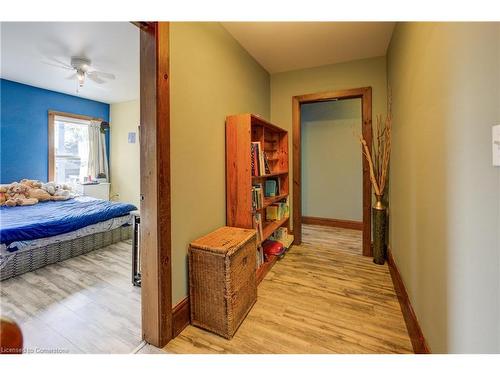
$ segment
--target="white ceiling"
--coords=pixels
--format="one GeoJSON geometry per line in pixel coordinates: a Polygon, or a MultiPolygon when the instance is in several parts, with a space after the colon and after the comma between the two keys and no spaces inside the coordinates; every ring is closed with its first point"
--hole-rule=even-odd
{"type": "MultiPolygon", "coordinates": [[[[0,77],[39,87],[108,103],[122,102],[139,98],[139,29],[128,22],[1,22],[0,77]],[[51,57],[69,64],[70,56],[83,55],[91,59],[94,69],[115,74],[116,79],[99,85],[87,79],[83,88],[76,94],[76,81],[66,79],[72,72],[46,64],[52,62],[51,57]]],[[[274,73],[366,58],[385,55],[394,27],[394,22],[224,22],[223,25],[248,52],[270,73],[274,73]]]]}
{"type": "Polygon", "coordinates": [[[385,55],[388,47],[395,22],[224,22],[223,25],[230,34],[270,73],[274,73],[306,68],[385,55]]]}
{"type": "Polygon", "coordinates": [[[139,31],[137,27],[127,22],[1,22],[1,57],[0,74],[2,78],[39,87],[108,103],[113,103],[137,99],[139,98],[139,31]],[[51,57],[69,64],[70,57],[75,55],[84,55],[92,60],[92,68],[114,74],[117,78],[100,85],[87,79],[84,86],[77,95],[75,80],[66,80],[73,72],[46,64],[54,63],[51,57]]]}

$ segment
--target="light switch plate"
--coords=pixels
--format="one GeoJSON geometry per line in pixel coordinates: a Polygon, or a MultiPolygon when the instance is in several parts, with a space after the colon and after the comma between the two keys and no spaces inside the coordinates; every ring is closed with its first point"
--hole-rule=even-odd
{"type": "Polygon", "coordinates": [[[492,128],[492,158],[493,166],[500,166],[500,125],[494,125],[492,128]]]}
{"type": "Polygon", "coordinates": [[[136,133],[134,132],[129,132],[128,135],[128,143],[132,143],[132,144],[136,143],[136,133]]]}

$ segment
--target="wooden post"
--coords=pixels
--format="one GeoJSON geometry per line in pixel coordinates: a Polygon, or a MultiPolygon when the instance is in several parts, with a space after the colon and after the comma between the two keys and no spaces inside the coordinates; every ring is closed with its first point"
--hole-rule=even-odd
{"type": "Polygon", "coordinates": [[[140,130],[141,200],[141,219],[140,234],[142,290],[142,328],[144,341],[162,348],[172,337],[171,227],[170,176],[169,67],[169,22],[153,22],[151,23],[141,23],[140,40],[141,123],[140,130]]]}

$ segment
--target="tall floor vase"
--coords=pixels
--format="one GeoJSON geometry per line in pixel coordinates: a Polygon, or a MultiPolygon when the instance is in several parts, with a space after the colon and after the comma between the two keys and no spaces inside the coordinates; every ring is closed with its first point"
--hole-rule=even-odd
{"type": "Polygon", "coordinates": [[[386,237],[387,215],[387,208],[382,201],[382,196],[376,196],[376,202],[372,208],[373,222],[373,262],[377,264],[383,265],[385,263],[386,253],[386,237]]]}

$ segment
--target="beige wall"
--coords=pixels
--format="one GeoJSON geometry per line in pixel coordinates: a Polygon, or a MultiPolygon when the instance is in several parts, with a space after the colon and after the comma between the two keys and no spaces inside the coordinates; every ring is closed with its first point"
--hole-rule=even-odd
{"type": "Polygon", "coordinates": [[[111,104],[110,109],[110,158],[111,198],[114,200],[131,203],[139,207],[140,181],[140,152],[138,132],[138,128],[140,121],[140,100],[136,100],[126,102],[111,104]],[[128,143],[128,132],[136,132],[136,144],[128,143]]]}
{"type": "Polygon", "coordinates": [[[269,74],[217,23],[175,23],[171,23],[170,47],[171,61],[171,149],[172,203],[172,260],[173,304],[177,303],[187,295],[187,267],[186,256],[189,242],[225,224],[225,119],[227,115],[252,112],[269,119],[269,74]]]}
{"type": "Polygon", "coordinates": [[[355,135],[361,133],[361,98],[345,100],[304,104],[301,109],[302,147],[302,215],[307,216],[345,220],[362,221],[362,156],[359,142],[355,135]]]}
{"type": "Polygon", "coordinates": [[[423,331],[433,352],[496,352],[500,351],[499,334],[499,206],[500,194],[499,169],[491,166],[491,125],[500,122],[499,103],[499,30],[497,24],[407,23],[397,25],[388,52],[388,79],[393,95],[393,150],[391,166],[390,201],[390,245],[423,331]]]}
{"type": "MultiPolygon", "coordinates": [[[[373,115],[386,112],[386,102],[387,98],[386,61],[386,57],[379,57],[370,59],[358,60],[349,62],[318,67],[275,74],[271,75],[271,121],[276,124],[290,131],[289,151],[291,157],[292,151],[291,131],[292,127],[292,97],[298,95],[337,90],[372,86],[373,115]]],[[[293,173],[290,169],[290,181],[293,181],[293,173]]],[[[293,185],[289,186],[293,195],[293,185]]]]}

